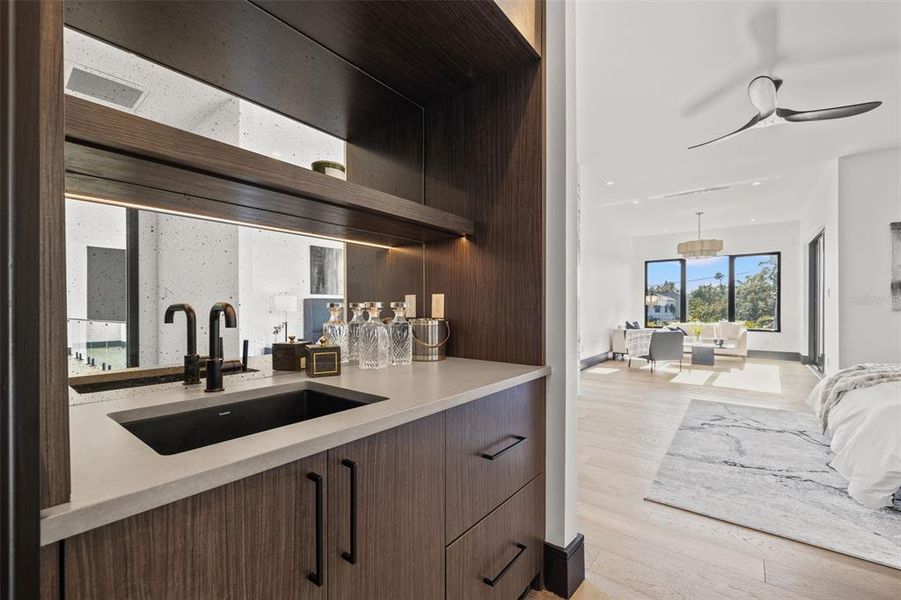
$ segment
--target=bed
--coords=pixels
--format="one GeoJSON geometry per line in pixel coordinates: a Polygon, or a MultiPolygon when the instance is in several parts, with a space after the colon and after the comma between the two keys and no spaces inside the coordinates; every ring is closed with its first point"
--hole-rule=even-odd
{"type": "Polygon", "coordinates": [[[901,482],[901,365],[857,365],[821,381],[808,400],[824,430],[830,437],[830,445],[835,455],[830,464],[848,483],[848,494],[866,507],[877,509],[899,505],[901,482]]]}

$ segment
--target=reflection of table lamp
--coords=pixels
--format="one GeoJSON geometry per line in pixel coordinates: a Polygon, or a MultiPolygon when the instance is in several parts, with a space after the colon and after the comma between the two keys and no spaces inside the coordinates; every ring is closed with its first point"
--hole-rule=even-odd
{"type": "Polygon", "coordinates": [[[274,297],[273,302],[274,310],[279,311],[283,311],[285,314],[284,328],[285,336],[285,342],[288,342],[288,332],[287,328],[288,322],[287,312],[298,312],[298,299],[296,296],[283,294],[274,297]]]}

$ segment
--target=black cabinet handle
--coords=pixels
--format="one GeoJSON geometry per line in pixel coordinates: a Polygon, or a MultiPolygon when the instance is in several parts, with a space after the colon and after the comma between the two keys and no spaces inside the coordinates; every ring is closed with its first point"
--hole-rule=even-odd
{"type": "Polygon", "coordinates": [[[483,578],[483,583],[493,588],[503,577],[522,555],[528,546],[514,541],[514,545],[518,548],[518,551],[511,561],[492,579],[487,578],[483,578]]]}
{"type": "Polygon", "coordinates": [[[518,435],[514,435],[511,437],[516,438],[514,442],[500,450],[492,454],[484,453],[480,455],[487,460],[494,460],[502,455],[519,444],[527,440],[527,437],[518,435]]]}
{"type": "Polygon", "coordinates": [[[315,486],[315,543],[316,547],[315,552],[315,572],[308,574],[308,579],[320,588],[323,584],[323,575],[322,570],[324,547],[323,500],[323,477],[315,473],[311,472],[306,475],[308,479],[314,482],[315,486]]]}
{"type": "Polygon", "coordinates": [[[357,556],[357,466],[354,461],[347,459],[343,459],[341,464],[350,469],[350,552],[342,552],[342,558],[351,564],[356,564],[357,556]]]}

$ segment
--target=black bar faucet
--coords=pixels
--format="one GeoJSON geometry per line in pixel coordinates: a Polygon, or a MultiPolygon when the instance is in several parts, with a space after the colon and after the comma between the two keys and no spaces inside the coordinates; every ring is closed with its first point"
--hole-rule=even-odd
{"type": "Polygon", "coordinates": [[[174,314],[182,310],[186,316],[187,344],[187,352],[184,357],[184,381],[185,385],[200,383],[200,359],[196,349],[196,315],[194,310],[190,304],[184,303],[170,305],[166,310],[164,318],[164,322],[171,325],[174,321],[174,314]]]}
{"type": "Polygon", "coordinates": [[[225,314],[225,327],[230,328],[237,327],[237,319],[235,310],[230,304],[223,302],[218,302],[211,307],[209,321],[209,349],[210,355],[206,362],[206,392],[215,392],[223,390],[222,370],[223,354],[220,339],[220,314],[225,314]]]}

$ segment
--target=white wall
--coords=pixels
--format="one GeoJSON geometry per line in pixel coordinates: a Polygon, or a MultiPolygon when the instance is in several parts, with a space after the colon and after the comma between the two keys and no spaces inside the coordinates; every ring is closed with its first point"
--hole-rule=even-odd
{"type": "Polygon", "coordinates": [[[812,189],[803,214],[800,220],[800,233],[799,246],[801,270],[801,320],[802,324],[801,353],[805,355],[809,353],[808,340],[808,322],[809,266],[808,245],[820,232],[824,232],[825,250],[825,272],[824,276],[825,296],[824,304],[825,334],[824,346],[825,360],[825,372],[830,375],[839,368],[839,269],[838,160],[831,160],[825,167],[822,181],[812,189]]]}
{"type": "Polygon", "coordinates": [[[901,220],[901,150],[893,149],[865,154],[843,157],[838,162],[839,267],[840,271],[839,290],[840,366],[844,367],[863,362],[901,362],[901,311],[891,311],[890,277],[891,273],[891,248],[889,224],[901,220]]]}
{"type": "MultiPolygon", "coordinates": [[[[806,334],[806,326],[802,321],[801,311],[802,293],[799,241],[800,223],[795,221],[780,223],[770,223],[703,231],[703,238],[721,238],[724,242],[723,254],[740,254],[779,251],[781,255],[781,332],[749,332],[748,349],[756,350],[791,352],[801,352],[806,346],[802,347],[801,340],[806,334]]],[[[690,233],[680,233],[638,237],[634,238],[634,245],[631,304],[635,314],[642,318],[642,311],[644,304],[644,264],[646,260],[677,258],[676,249],[678,243],[696,237],[690,233]]]]}
{"type": "Polygon", "coordinates": [[[634,286],[633,282],[634,260],[633,238],[625,234],[617,224],[604,215],[604,210],[594,198],[585,196],[583,191],[581,202],[579,276],[579,326],[580,359],[590,358],[610,351],[610,329],[623,324],[627,320],[642,320],[641,306],[634,303],[634,286]]]}

